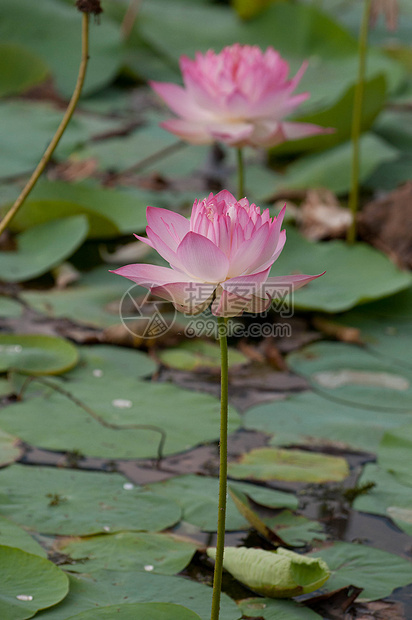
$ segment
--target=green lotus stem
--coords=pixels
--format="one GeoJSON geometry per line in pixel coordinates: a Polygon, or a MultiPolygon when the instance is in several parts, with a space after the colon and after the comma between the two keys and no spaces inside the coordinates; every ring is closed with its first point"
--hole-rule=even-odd
{"type": "Polygon", "coordinates": [[[238,197],[237,195],[238,200],[244,197],[244,167],[243,152],[242,148],[237,148],[237,160],[238,182],[238,197]]]}
{"type": "Polygon", "coordinates": [[[225,535],[227,492],[227,445],[228,423],[228,361],[227,338],[227,319],[218,316],[218,331],[220,343],[221,355],[221,414],[220,437],[220,459],[219,482],[219,496],[218,519],[216,552],[211,616],[211,620],[218,620],[219,616],[221,592],[225,535]]]}
{"type": "Polygon", "coordinates": [[[10,209],[0,223],[0,236],[14,217],[34,187],[50,160],[73,114],[79,100],[85,78],[88,60],[89,38],[89,14],[85,12],[82,15],[82,54],[80,66],[76,84],[74,91],[63,118],[55,134],[32,175],[22,191],[10,209]]]}
{"type": "Polygon", "coordinates": [[[355,87],[352,121],[352,131],[351,133],[352,147],[351,185],[349,199],[349,205],[352,215],[352,221],[347,233],[347,243],[355,243],[357,230],[356,223],[356,216],[359,204],[359,179],[360,157],[360,148],[359,143],[361,131],[362,113],[367,52],[368,38],[368,33],[371,5],[371,0],[365,0],[361,28],[359,38],[359,63],[357,83],[355,87]]]}

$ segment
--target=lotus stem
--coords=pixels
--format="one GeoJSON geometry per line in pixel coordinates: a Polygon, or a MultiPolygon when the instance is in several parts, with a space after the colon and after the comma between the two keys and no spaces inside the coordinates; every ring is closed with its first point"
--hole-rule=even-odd
{"type": "Polygon", "coordinates": [[[82,16],[82,56],[75,88],[63,118],[55,134],[32,175],[22,191],[10,209],[0,223],[0,236],[14,217],[34,187],[50,160],[59,142],[71,119],[80,97],[85,78],[88,60],[89,38],[89,13],[83,11],[82,16]]]}
{"type": "Polygon", "coordinates": [[[238,182],[238,197],[237,195],[238,200],[244,197],[244,165],[243,152],[242,148],[237,148],[237,160],[238,182]]]}
{"type": "Polygon", "coordinates": [[[220,437],[220,458],[219,481],[219,496],[218,519],[216,552],[211,616],[211,620],[218,620],[219,618],[222,578],[225,537],[226,510],[227,496],[227,445],[228,423],[228,361],[227,338],[227,319],[218,316],[218,330],[221,354],[221,414],[220,437]]]}
{"type": "Polygon", "coordinates": [[[351,244],[355,242],[357,233],[356,216],[359,205],[359,180],[360,158],[360,147],[359,143],[361,131],[362,113],[366,64],[368,37],[368,32],[371,8],[371,0],[365,0],[361,28],[359,38],[359,56],[358,79],[355,87],[354,100],[352,119],[352,130],[351,134],[352,146],[351,187],[349,197],[349,205],[352,215],[352,222],[347,232],[347,242],[351,244]]]}

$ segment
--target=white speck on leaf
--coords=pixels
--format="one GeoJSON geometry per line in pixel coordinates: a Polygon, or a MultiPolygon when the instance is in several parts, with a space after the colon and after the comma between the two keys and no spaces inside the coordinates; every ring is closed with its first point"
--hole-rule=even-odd
{"type": "Polygon", "coordinates": [[[21,595],[17,595],[16,598],[21,601],[31,601],[33,600],[33,596],[32,595],[20,594],[21,595]]]}
{"type": "Polygon", "coordinates": [[[100,369],[94,369],[92,374],[94,375],[92,376],[99,378],[103,376],[103,371],[100,369]]]}
{"type": "Polygon", "coordinates": [[[132,401],[124,399],[116,399],[112,401],[112,405],[117,408],[122,408],[120,409],[127,408],[131,408],[133,404],[132,401]]]}
{"type": "Polygon", "coordinates": [[[154,570],[154,566],[152,565],[145,565],[144,568],[145,571],[150,572],[154,570]]]}
{"type": "Polygon", "coordinates": [[[123,489],[127,490],[131,490],[134,489],[134,484],[130,483],[126,483],[123,485],[123,489]]]}

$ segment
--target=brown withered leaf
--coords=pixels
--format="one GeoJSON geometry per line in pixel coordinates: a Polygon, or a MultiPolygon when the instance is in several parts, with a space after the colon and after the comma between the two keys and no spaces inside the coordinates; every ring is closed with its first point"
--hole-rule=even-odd
{"type": "Polygon", "coordinates": [[[352,220],[352,215],[348,209],[341,207],[336,197],[331,191],[324,188],[308,190],[305,198],[297,212],[297,220],[300,229],[304,236],[311,240],[330,239],[344,237],[347,230],[352,220]]]}

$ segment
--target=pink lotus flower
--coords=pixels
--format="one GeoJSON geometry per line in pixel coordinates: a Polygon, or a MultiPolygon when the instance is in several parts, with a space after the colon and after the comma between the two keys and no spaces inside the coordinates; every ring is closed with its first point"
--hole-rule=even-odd
{"type": "Polygon", "coordinates": [[[308,64],[304,63],[293,79],[288,79],[289,65],[271,46],[264,53],[256,46],[235,44],[225,48],[218,54],[211,50],[204,55],[197,53],[194,61],[182,55],[180,63],[185,88],[172,83],[151,82],[151,86],[180,118],[168,120],[160,124],[168,131],[193,144],[207,144],[217,140],[236,147],[249,146],[271,147],[288,140],[292,140],[331,131],[316,125],[282,120],[309,97],[309,93],[293,94],[308,64]]]}
{"type": "Polygon", "coordinates": [[[223,190],[215,196],[211,193],[208,198],[194,203],[190,220],[173,211],[147,206],[147,238],[136,237],[153,248],[170,264],[170,268],[147,264],[131,264],[113,271],[151,290],[153,294],[172,302],[177,309],[192,314],[200,312],[212,303],[212,312],[217,316],[235,316],[247,312],[262,312],[268,308],[273,298],[293,289],[297,289],[319,276],[298,275],[267,277],[272,265],[281,253],[286,240],[286,233],[281,228],[285,207],[277,218],[271,218],[267,209],[261,213],[260,208],[244,199],[237,201],[229,191],[223,190]]]}

